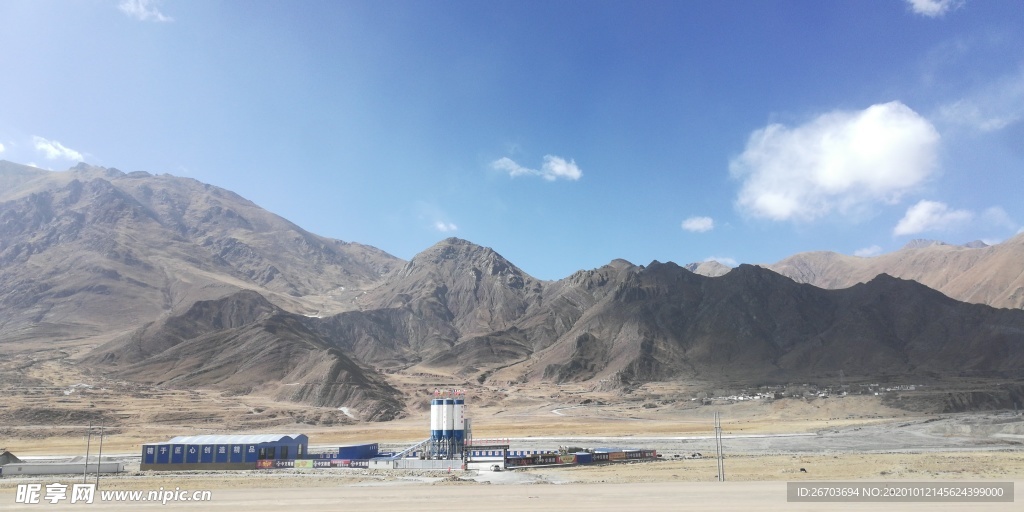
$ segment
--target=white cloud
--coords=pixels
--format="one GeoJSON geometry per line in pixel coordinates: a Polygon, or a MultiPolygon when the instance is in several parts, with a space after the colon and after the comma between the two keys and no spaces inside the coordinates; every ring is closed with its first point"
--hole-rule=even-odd
{"type": "Polygon", "coordinates": [[[683,221],[681,226],[684,230],[697,233],[701,233],[711,231],[714,227],[714,221],[711,217],[701,216],[694,216],[683,221]]]}
{"type": "Polygon", "coordinates": [[[942,106],[939,110],[939,117],[946,122],[966,126],[984,132],[998,131],[1024,119],[1024,68],[1015,74],[1005,76],[961,99],[942,106]]]}
{"type": "Polygon", "coordinates": [[[551,155],[545,155],[542,167],[542,175],[546,180],[553,181],[560,178],[576,181],[582,177],[582,172],[573,160],[567,161],[559,157],[551,155]]]}
{"type": "Polygon", "coordinates": [[[943,16],[948,12],[956,9],[960,7],[964,4],[963,0],[907,0],[907,2],[915,13],[934,18],[943,16]]]}
{"type": "Polygon", "coordinates": [[[54,140],[50,140],[34,135],[33,140],[35,149],[43,153],[44,157],[51,160],[58,159],[64,159],[79,162],[84,160],[83,155],[79,152],[69,148],[54,140]]]}
{"type": "Polygon", "coordinates": [[[453,223],[448,223],[441,221],[437,221],[434,225],[435,229],[440,232],[453,232],[458,230],[458,226],[453,223]]]}
{"type": "Polygon", "coordinates": [[[911,235],[929,231],[942,231],[958,227],[972,220],[975,214],[967,210],[953,210],[943,203],[934,201],[922,200],[910,207],[894,229],[893,234],[897,236],[904,235],[911,235]]]}
{"type": "Polygon", "coordinates": [[[982,218],[989,226],[1010,229],[1015,228],[1017,225],[1009,215],[1002,207],[995,206],[986,209],[982,214],[982,218]]]}
{"type": "Polygon", "coordinates": [[[496,160],[491,163],[492,168],[500,171],[507,172],[512,177],[529,174],[536,174],[538,171],[522,167],[510,158],[504,156],[503,158],[496,160]]]}
{"type": "Polygon", "coordinates": [[[412,205],[416,216],[416,222],[418,226],[435,230],[442,233],[449,233],[458,231],[459,227],[455,223],[447,221],[452,217],[442,207],[435,203],[430,201],[418,200],[412,205]]]}
{"type": "Polygon", "coordinates": [[[735,204],[740,210],[752,216],[774,220],[814,220],[832,212],[851,213],[877,202],[894,203],[905,193],[921,185],[935,171],[937,148],[940,136],[932,124],[901,102],[877,104],[861,111],[836,111],[822,115],[793,129],[780,124],[771,124],[752,133],[742,154],[730,161],[730,174],[743,182],[735,204]]]}
{"type": "Polygon", "coordinates": [[[160,12],[157,7],[158,1],[154,0],[121,0],[118,8],[127,15],[142,21],[169,22],[173,21],[173,18],[167,16],[160,12]]]}
{"type": "Polygon", "coordinates": [[[4,144],[0,143],[0,153],[3,153],[5,150],[4,144]]]}
{"type": "Polygon", "coordinates": [[[864,248],[859,249],[854,252],[854,256],[863,257],[872,257],[880,255],[884,251],[881,247],[877,245],[872,245],[872,246],[864,248]]]}
{"type": "Polygon", "coordinates": [[[520,165],[510,158],[504,157],[491,163],[492,168],[500,171],[507,172],[512,178],[527,175],[539,176],[548,181],[553,181],[560,179],[575,181],[581,178],[583,173],[573,160],[567,161],[560,157],[552,155],[545,155],[543,164],[540,170],[525,167],[520,165]]]}
{"type": "Polygon", "coordinates": [[[736,259],[728,257],[710,256],[703,261],[706,262],[714,261],[730,267],[735,267],[739,265],[736,259]]]}

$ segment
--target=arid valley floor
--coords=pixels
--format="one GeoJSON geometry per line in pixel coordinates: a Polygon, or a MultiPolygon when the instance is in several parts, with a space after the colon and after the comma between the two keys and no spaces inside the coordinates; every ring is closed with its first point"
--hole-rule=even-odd
{"type": "MultiPolygon", "coordinates": [[[[127,474],[102,477],[102,489],[172,489],[213,490],[212,502],[170,504],[176,508],[223,510],[273,510],[343,505],[352,509],[448,510],[454,506],[484,510],[614,510],[637,505],[662,509],[745,510],[869,510],[879,504],[787,503],[786,481],[900,481],[1015,482],[1019,493],[1024,479],[1024,416],[1008,411],[939,413],[895,407],[892,397],[865,395],[749,400],[692,400],[693,384],[661,384],[632,390],[600,392],[575,386],[470,388],[468,413],[477,439],[507,438],[514,449],[556,449],[561,445],[588,447],[611,446],[654,448],[663,457],[657,462],[491,472],[487,466],[452,475],[426,472],[375,471],[359,469],[165,473],[137,472],[140,444],[164,441],[175,435],[214,433],[303,432],[310,437],[312,449],[350,443],[380,442],[384,450],[404,447],[426,437],[430,386],[455,384],[438,375],[401,376],[411,412],[405,419],[382,423],[358,422],[339,411],[264,400],[257,396],[228,396],[214,391],[162,389],[112,381],[78,372],[66,359],[22,357],[2,364],[5,399],[0,405],[2,447],[23,458],[84,455],[84,428],[89,423],[105,423],[104,455],[127,461],[127,474]],[[718,482],[711,418],[716,410],[722,414],[726,483],[718,482]]],[[[907,510],[1016,510],[1020,503],[899,503],[884,506],[907,510]]],[[[27,482],[48,483],[81,477],[0,478],[0,509],[14,507],[16,485],[27,482]]],[[[140,503],[104,503],[93,508],[134,509],[140,503]]],[[[24,508],[62,508],[46,503],[24,508]]],[[[913,394],[905,393],[898,400],[914,400],[913,394]]]]}

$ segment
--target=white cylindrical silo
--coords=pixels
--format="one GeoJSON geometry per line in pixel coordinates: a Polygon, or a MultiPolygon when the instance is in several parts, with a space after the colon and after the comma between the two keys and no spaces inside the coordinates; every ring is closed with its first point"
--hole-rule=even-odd
{"type": "Polygon", "coordinates": [[[442,437],[445,439],[451,439],[454,434],[455,417],[454,414],[454,404],[455,400],[452,398],[445,398],[443,401],[443,411],[442,418],[444,419],[442,437]]]}
{"type": "Polygon", "coordinates": [[[454,400],[454,431],[453,436],[456,444],[462,444],[465,432],[465,401],[463,396],[457,396],[454,400]]]}
{"type": "Polygon", "coordinates": [[[444,424],[442,416],[443,408],[443,400],[439,398],[435,398],[431,400],[430,417],[430,421],[431,439],[436,441],[441,440],[443,433],[442,433],[444,424]]]}

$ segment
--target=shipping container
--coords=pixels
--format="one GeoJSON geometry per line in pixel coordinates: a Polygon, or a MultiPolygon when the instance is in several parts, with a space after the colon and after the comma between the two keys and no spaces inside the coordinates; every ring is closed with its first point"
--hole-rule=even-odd
{"type": "Polygon", "coordinates": [[[574,454],[575,458],[577,464],[589,464],[593,463],[594,459],[593,454],[586,452],[578,452],[574,454]]]}

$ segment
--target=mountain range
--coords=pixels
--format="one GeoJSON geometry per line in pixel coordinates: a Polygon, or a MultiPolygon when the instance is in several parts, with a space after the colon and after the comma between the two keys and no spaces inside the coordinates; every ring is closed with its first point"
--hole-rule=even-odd
{"type": "Polygon", "coordinates": [[[221,389],[230,393],[253,393],[317,406],[348,407],[365,419],[389,419],[402,414],[402,395],[388,378],[395,373],[439,375],[478,384],[579,382],[605,388],[628,387],[646,382],[691,380],[726,383],[782,382],[835,375],[868,378],[981,376],[1018,379],[1024,376],[1024,312],[1021,308],[1024,235],[994,246],[973,247],[921,244],[871,259],[828,253],[799,254],[768,267],[742,265],[733,269],[711,262],[681,266],[670,262],[636,265],[623,259],[555,281],[537,280],[491,249],[456,238],[445,239],[405,262],[373,247],[316,236],[229,191],[184,178],[80,165],[63,173],[0,162],[0,342],[8,352],[69,351],[80,367],[130,381],[173,387],[221,389]]]}
{"type": "Polygon", "coordinates": [[[325,315],[349,308],[346,304],[359,288],[376,282],[402,261],[373,247],[324,238],[308,232],[229,191],[184,178],[138,172],[126,174],[119,171],[81,165],[67,172],[49,172],[0,160],[0,264],[0,305],[7,314],[0,315],[0,333],[6,341],[44,337],[69,340],[123,333],[156,318],[185,311],[197,301],[218,298],[241,289],[257,290],[272,302],[296,313],[325,315]]]}
{"type": "Polygon", "coordinates": [[[899,251],[872,257],[849,256],[833,252],[812,252],[798,254],[766,267],[799,282],[832,289],[848,287],[860,282],[865,282],[883,273],[919,282],[958,300],[1004,308],[1024,309],[1024,234],[1019,234],[1005,242],[991,246],[978,242],[957,246],[934,241],[913,241],[899,251]]]}

